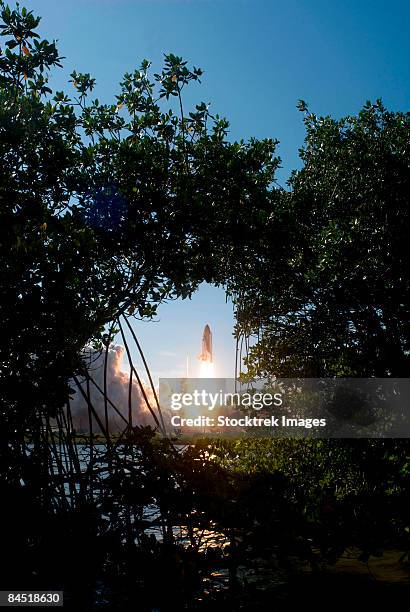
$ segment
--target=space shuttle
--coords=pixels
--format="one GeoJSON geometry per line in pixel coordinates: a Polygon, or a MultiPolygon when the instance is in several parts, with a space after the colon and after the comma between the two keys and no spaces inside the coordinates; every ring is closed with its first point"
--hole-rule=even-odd
{"type": "Polygon", "coordinates": [[[202,348],[201,353],[198,357],[198,359],[204,362],[213,363],[212,346],[212,333],[208,324],[206,324],[204,328],[202,339],[202,348]]]}

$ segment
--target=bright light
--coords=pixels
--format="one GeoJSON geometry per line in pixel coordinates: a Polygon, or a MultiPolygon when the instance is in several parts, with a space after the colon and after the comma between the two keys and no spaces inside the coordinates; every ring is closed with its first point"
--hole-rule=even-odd
{"type": "Polygon", "coordinates": [[[200,375],[199,373],[200,378],[212,378],[215,376],[215,372],[214,363],[205,361],[201,361],[200,366],[200,375]]]}

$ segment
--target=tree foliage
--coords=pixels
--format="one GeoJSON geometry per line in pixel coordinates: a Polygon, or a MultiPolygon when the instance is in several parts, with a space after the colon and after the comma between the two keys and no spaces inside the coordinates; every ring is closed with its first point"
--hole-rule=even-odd
{"type": "Polygon", "coordinates": [[[263,374],[285,376],[407,376],[409,365],[410,331],[410,252],[408,238],[410,226],[409,196],[410,190],[410,113],[389,112],[379,100],[375,104],[367,103],[357,116],[349,116],[339,120],[313,115],[302,102],[300,108],[305,114],[306,138],[301,154],[303,167],[291,176],[288,192],[280,194],[273,214],[262,230],[263,250],[255,249],[254,264],[246,278],[240,280],[239,329],[242,333],[259,334],[259,340],[250,351],[248,362],[250,374],[263,374]]]}
{"type": "Polygon", "coordinates": [[[46,404],[51,411],[66,400],[68,378],[79,365],[80,351],[87,341],[107,342],[106,329],[121,312],[151,318],[161,300],[190,296],[203,280],[223,282],[227,264],[237,258],[257,216],[260,197],[264,198],[278,160],[272,157],[276,143],[270,140],[232,143],[227,140],[228,121],[210,112],[209,105],[202,102],[189,112],[184,107],[182,94],[187,85],[200,79],[202,72],[173,54],[166,55],[162,72],[151,76],[150,62],[144,60],[138,69],[124,75],[116,101],[108,105],[90,97],[96,82],[89,74],[71,73],[70,92],[52,92],[48,82],[49,70],[62,64],[55,42],[42,41],[36,30],[41,20],[19,5],[13,10],[2,4],[2,35],[4,43],[0,57],[0,118],[1,312],[3,347],[2,364],[2,396],[10,416],[13,405],[21,420],[21,408],[34,414],[46,404]]]}

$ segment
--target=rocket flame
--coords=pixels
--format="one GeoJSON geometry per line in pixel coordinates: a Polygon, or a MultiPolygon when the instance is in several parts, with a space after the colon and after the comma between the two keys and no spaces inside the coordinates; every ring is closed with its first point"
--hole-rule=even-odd
{"type": "Polygon", "coordinates": [[[215,377],[215,371],[214,362],[202,361],[200,363],[200,372],[199,374],[200,378],[211,378],[215,377]]]}

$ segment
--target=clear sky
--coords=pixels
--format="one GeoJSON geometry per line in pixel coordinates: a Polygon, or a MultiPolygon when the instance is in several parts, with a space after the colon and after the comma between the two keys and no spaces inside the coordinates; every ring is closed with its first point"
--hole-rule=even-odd
{"type": "MultiPolygon", "coordinates": [[[[61,54],[65,56],[64,69],[54,78],[54,85],[63,88],[71,70],[90,72],[98,81],[96,94],[102,102],[112,102],[121,74],[136,67],[144,57],[152,60],[155,68],[159,67],[164,51],[178,54],[205,71],[202,85],[192,87],[192,101],[212,101],[212,108],[231,121],[231,139],[255,137],[274,137],[282,141],[279,150],[284,165],[277,178],[284,184],[291,168],[298,167],[298,150],[303,143],[304,131],[300,113],[296,109],[297,99],[304,99],[315,113],[339,116],[357,112],[365,101],[380,97],[391,110],[408,110],[410,105],[410,1],[350,0],[28,0],[21,3],[43,17],[41,29],[45,37],[58,39],[61,54]]],[[[225,303],[223,291],[203,286],[191,301],[164,304],[159,311],[159,322],[134,324],[155,376],[184,374],[186,355],[190,357],[192,375],[195,371],[203,326],[208,322],[213,330],[215,355],[219,376],[232,375],[234,361],[233,324],[232,307],[225,303]]]]}

